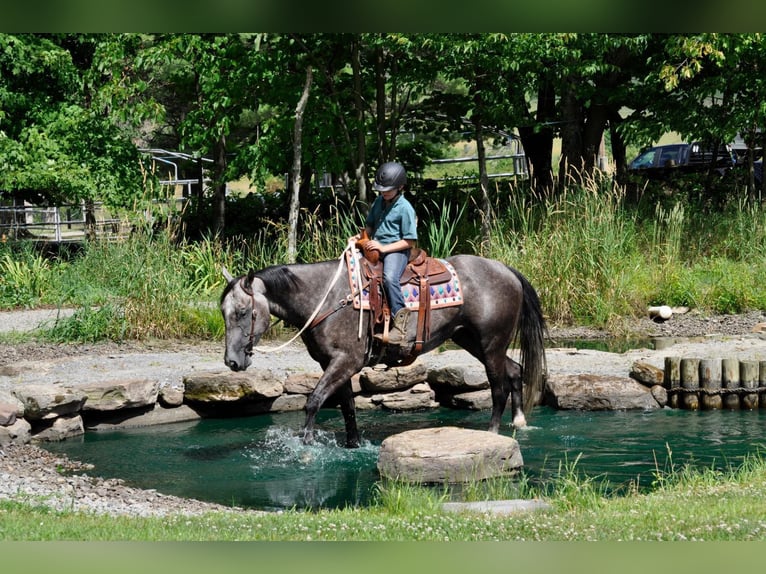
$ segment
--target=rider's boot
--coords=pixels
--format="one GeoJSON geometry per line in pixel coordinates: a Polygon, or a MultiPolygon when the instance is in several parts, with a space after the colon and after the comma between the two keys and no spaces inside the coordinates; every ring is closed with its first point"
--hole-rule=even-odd
{"type": "Polygon", "coordinates": [[[395,316],[393,322],[393,327],[389,332],[388,345],[394,345],[404,346],[408,343],[407,336],[407,329],[410,310],[406,307],[399,310],[395,316]]]}

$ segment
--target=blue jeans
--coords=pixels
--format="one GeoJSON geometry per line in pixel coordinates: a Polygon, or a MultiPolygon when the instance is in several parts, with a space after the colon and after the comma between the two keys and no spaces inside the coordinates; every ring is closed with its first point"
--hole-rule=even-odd
{"type": "Polygon", "coordinates": [[[383,286],[385,290],[392,318],[400,310],[406,306],[401,291],[400,280],[408,262],[410,254],[410,249],[386,254],[383,259],[383,286]]]}

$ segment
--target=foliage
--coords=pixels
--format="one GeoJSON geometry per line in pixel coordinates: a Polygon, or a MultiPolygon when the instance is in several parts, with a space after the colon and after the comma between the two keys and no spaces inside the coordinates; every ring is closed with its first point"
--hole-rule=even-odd
{"type": "Polygon", "coordinates": [[[31,307],[38,303],[44,293],[52,272],[50,262],[28,247],[22,246],[19,250],[8,248],[0,248],[0,308],[31,307]]]}

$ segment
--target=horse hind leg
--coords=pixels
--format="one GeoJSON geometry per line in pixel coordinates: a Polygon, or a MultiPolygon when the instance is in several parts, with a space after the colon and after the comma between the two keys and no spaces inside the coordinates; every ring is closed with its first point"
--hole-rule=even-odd
{"type": "Polygon", "coordinates": [[[492,397],[492,413],[489,430],[496,433],[500,431],[502,417],[508,404],[509,395],[512,418],[512,426],[518,429],[528,425],[523,410],[523,389],[520,364],[506,356],[502,371],[492,370],[488,367],[487,374],[491,389],[492,397]]]}
{"type": "Polygon", "coordinates": [[[513,427],[519,429],[527,426],[527,421],[523,409],[523,389],[522,368],[520,364],[511,358],[506,357],[506,376],[509,381],[511,400],[512,422],[513,427]]]}

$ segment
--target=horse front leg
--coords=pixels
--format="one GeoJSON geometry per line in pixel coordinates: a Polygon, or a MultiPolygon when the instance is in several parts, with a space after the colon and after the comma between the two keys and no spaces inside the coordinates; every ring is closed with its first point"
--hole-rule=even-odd
{"type": "Polygon", "coordinates": [[[308,399],[305,408],[306,415],[303,430],[303,443],[308,444],[313,443],[316,414],[329,397],[337,393],[340,400],[341,410],[344,417],[347,439],[347,445],[355,447],[359,445],[359,439],[356,421],[356,415],[351,386],[351,379],[350,369],[331,365],[326,369],[308,399]]]}
{"type": "Polygon", "coordinates": [[[341,410],[344,417],[346,436],[346,448],[358,448],[360,445],[360,440],[356,417],[356,411],[352,387],[350,378],[341,388],[338,392],[341,410]]]}

